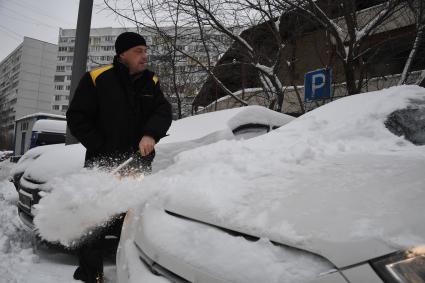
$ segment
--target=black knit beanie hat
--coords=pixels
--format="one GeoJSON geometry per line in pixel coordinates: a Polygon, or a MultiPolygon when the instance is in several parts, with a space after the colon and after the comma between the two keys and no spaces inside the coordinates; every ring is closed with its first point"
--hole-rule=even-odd
{"type": "Polygon", "coordinates": [[[116,54],[118,55],[133,47],[141,45],[146,46],[146,42],[144,38],[140,35],[136,33],[132,32],[124,32],[118,36],[115,42],[115,46],[116,54]]]}

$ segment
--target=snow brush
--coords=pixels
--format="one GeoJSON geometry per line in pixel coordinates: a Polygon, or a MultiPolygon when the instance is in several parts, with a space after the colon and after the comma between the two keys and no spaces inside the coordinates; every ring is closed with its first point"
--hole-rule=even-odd
{"type": "Polygon", "coordinates": [[[146,156],[142,156],[140,150],[139,150],[134,153],[126,160],[116,167],[111,173],[119,177],[123,177],[139,175],[140,176],[149,175],[151,172],[151,163],[155,155],[155,151],[146,156]]]}

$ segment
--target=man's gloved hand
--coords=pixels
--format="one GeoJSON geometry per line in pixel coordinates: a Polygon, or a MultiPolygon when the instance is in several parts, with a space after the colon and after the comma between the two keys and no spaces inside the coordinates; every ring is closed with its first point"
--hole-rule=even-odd
{"type": "Polygon", "coordinates": [[[148,155],[154,150],[155,142],[154,138],[146,135],[145,136],[144,135],[139,143],[139,149],[142,156],[146,156],[148,155]]]}

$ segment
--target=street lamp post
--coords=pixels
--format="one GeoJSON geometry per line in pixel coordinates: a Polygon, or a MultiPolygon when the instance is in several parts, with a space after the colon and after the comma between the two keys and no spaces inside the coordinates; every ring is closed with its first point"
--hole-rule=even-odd
{"type": "MultiPolygon", "coordinates": [[[[86,71],[87,65],[87,58],[89,39],[90,32],[92,11],[93,5],[93,0],[80,0],[79,7],[74,50],[71,81],[69,101],[70,102],[73,100],[74,93],[81,78],[86,71]]],[[[67,127],[66,138],[66,144],[74,144],[78,142],[75,137],[74,138],[67,127]]]]}

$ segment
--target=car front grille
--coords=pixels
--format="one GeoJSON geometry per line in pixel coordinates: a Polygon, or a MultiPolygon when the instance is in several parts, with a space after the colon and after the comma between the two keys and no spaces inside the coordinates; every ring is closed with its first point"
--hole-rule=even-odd
{"type": "MultiPolygon", "coordinates": [[[[38,204],[41,198],[39,195],[40,189],[34,188],[28,188],[24,186],[18,181],[18,213],[20,218],[24,225],[31,229],[35,228],[34,227],[33,220],[34,216],[32,211],[33,205],[38,204]]],[[[30,180],[26,179],[25,181],[31,183],[35,186],[39,184],[30,180]]]]}

